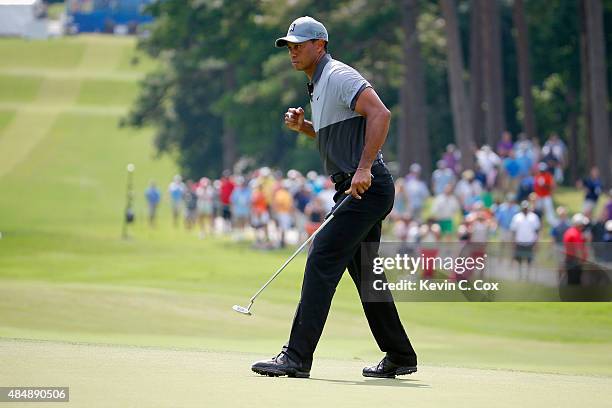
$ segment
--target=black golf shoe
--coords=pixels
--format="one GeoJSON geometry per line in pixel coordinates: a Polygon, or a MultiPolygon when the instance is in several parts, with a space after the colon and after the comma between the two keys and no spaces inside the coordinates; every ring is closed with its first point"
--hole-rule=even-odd
{"type": "Polygon", "coordinates": [[[417,371],[416,361],[413,363],[409,363],[405,365],[399,365],[392,362],[386,357],[385,357],[376,365],[364,368],[362,372],[364,377],[387,378],[394,378],[399,375],[404,375],[411,374],[417,371]]]}
{"type": "Polygon", "coordinates": [[[290,358],[286,353],[282,352],[276,356],[269,360],[258,361],[252,365],[252,370],[256,373],[273,377],[280,376],[284,376],[302,378],[309,378],[310,372],[310,367],[307,367],[303,364],[290,358]]]}

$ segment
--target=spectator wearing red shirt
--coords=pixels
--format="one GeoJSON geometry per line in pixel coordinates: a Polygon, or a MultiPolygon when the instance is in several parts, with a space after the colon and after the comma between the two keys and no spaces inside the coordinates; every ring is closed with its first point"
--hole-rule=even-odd
{"type": "Polygon", "coordinates": [[[536,206],[545,216],[549,225],[552,227],[556,226],[557,222],[552,196],[555,187],[555,183],[552,175],[548,170],[547,164],[542,162],[538,164],[538,171],[534,178],[534,191],[537,197],[536,206]]]}
{"type": "Polygon", "coordinates": [[[565,267],[568,279],[568,285],[581,285],[582,267],[583,262],[587,260],[588,254],[586,243],[586,239],[583,233],[585,227],[588,223],[588,218],[579,213],[572,216],[572,226],[563,234],[563,241],[565,249],[565,267]]]}
{"type": "Polygon", "coordinates": [[[224,220],[224,230],[229,231],[231,230],[231,195],[235,187],[235,185],[232,180],[230,176],[231,174],[226,170],[223,174],[221,181],[219,195],[220,193],[220,200],[222,208],[222,216],[224,220]]]}

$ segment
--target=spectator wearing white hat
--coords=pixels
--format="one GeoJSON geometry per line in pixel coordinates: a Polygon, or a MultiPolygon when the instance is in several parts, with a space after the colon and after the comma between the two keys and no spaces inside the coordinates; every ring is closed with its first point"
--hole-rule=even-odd
{"type": "Polygon", "coordinates": [[[520,204],[521,212],[517,213],[512,219],[510,230],[514,233],[515,251],[514,257],[518,264],[519,268],[519,280],[523,278],[528,279],[533,259],[533,250],[539,238],[539,232],[541,228],[541,222],[537,215],[532,211],[528,202],[524,201],[520,204]],[[527,269],[523,275],[523,263],[527,263],[527,269]]]}
{"type": "Polygon", "coordinates": [[[480,195],[482,192],[482,186],[480,182],[475,179],[475,173],[471,170],[466,170],[462,173],[462,177],[455,187],[455,194],[459,200],[465,214],[467,214],[471,209],[474,203],[478,200],[480,195]]]}
{"type": "Polygon", "coordinates": [[[582,279],[583,263],[588,259],[588,253],[586,245],[587,240],[584,231],[589,222],[588,218],[581,213],[577,213],[572,218],[571,222],[572,226],[567,230],[563,236],[563,241],[565,248],[565,269],[567,276],[567,285],[581,285],[582,279]]]}
{"type": "Polygon", "coordinates": [[[501,163],[500,157],[487,145],[483,145],[476,153],[476,160],[478,165],[486,177],[486,186],[492,189],[495,184],[497,174],[497,170],[501,163]]]}

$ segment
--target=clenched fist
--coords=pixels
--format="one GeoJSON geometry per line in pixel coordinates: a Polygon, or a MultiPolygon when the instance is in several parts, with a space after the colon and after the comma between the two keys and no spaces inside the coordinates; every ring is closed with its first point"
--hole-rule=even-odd
{"type": "Polygon", "coordinates": [[[304,112],[303,108],[300,107],[296,108],[289,108],[284,117],[285,125],[290,129],[295,131],[300,132],[304,123],[304,112]]]}

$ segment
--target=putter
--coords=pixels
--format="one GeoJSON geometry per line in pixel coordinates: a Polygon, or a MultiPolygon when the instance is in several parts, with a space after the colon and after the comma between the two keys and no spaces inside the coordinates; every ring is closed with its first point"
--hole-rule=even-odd
{"type": "Polygon", "coordinates": [[[258,296],[283,270],[301,251],[308,243],[312,241],[319,231],[321,231],[334,217],[335,212],[345,204],[351,197],[351,195],[349,195],[343,199],[337,207],[335,207],[325,221],[314,232],[291,256],[254,295],[250,299],[249,305],[245,307],[239,305],[235,305],[232,307],[234,311],[246,315],[252,315],[251,310],[255,300],[258,296]]]}

